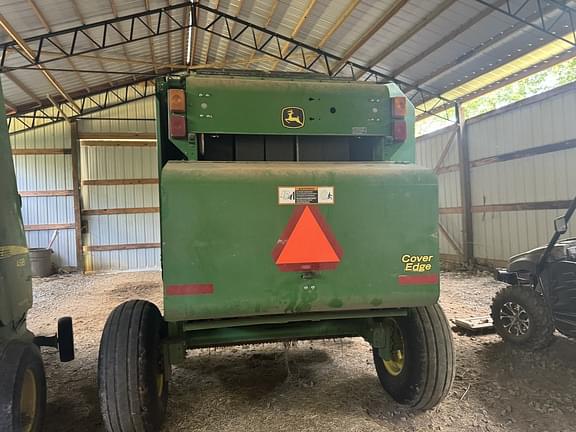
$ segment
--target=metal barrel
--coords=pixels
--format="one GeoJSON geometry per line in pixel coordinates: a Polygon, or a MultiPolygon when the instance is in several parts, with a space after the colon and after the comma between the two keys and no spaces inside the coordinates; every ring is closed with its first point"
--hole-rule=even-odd
{"type": "Polygon", "coordinates": [[[46,277],[52,275],[54,272],[54,270],[51,259],[53,251],[51,249],[41,248],[29,248],[29,256],[31,265],[32,275],[34,277],[46,277]]]}

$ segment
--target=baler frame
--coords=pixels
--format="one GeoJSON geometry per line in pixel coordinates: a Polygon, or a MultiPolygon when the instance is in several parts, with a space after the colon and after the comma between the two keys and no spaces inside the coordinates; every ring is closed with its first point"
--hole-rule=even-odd
{"type": "MultiPolygon", "coordinates": [[[[362,337],[372,346],[376,372],[383,387],[398,402],[419,409],[431,409],[447,395],[454,377],[454,357],[451,334],[446,318],[438,303],[437,180],[432,171],[415,166],[414,108],[395,84],[352,83],[307,76],[301,81],[290,75],[225,76],[221,73],[170,77],[157,81],[157,133],[159,157],[162,261],[164,290],[164,315],[151,303],[136,299],[118,306],[108,318],[101,344],[99,362],[100,401],[107,432],[157,430],[164,418],[171,365],[184,362],[187,349],[300,340],[362,337]],[[352,244],[335,217],[337,199],[332,196],[323,212],[332,216],[335,232],[367,256],[380,257],[396,270],[382,270],[380,261],[370,261],[370,271],[359,270],[364,265],[351,254],[341,269],[341,250],[322,215],[319,188],[342,191],[354,208],[354,196],[371,197],[395,189],[404,193],[387,197],[400,200],[410,197],[434,217],[417,219],[400,204],[388,206],[368,200],[377,211],[363,215],[368,226],[378,226],[380,214],[402,222],[405,238],[411,226],[418,226],[410,245],[416,251],[395,249],[386,256],[379,242],[369,245],[355,237],[352,244]],[[279,257],[305,214],[322,235],[331,255],[330,259],[296,258],[282,262],[279,257]],[[280,189],[315,190],[304,202],[281,197],[280,189]],[[249,226],[237,217],[231,230],[228,215],[240,209],[250,209],[249,226]],[[410,252],[415,261],[426,259],[426,265],[408,269],[401,258],[410,252]],[[362,196],[351,191],[359,184],[350,179],[368,179],[362,196]],[[129,420],[117,415],[127,403],[132,404],[129,420]],[[268,179],[264,188],[257,191],[256,179],[268,179]],[[134,388],[144,389],[144,399],[134,393],[134,388]],[[269,142],[275,155],[268,158],[269,142]],[[239,147],[249,138],[245,148],[239,147]]],[[[403,244],[395,232],[388,241],[403,244]]],[[[374,232],[362,231],[361,239],[368,239],[374,232]]]]}

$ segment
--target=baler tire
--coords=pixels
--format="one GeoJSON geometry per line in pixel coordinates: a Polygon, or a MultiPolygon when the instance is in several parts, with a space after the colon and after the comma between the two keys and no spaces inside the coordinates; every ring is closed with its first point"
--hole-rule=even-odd
{"type": "Polygon", "coordinates": [[[116,307],[110,315],[106,323],[101,340],[98,363],[98,390],[100,405],[105,427],[108,432],[155,432],[159,430],[165,416],[168,396],[167,364],[163,354],[162,338],[166,336],[166,326],[159,310],[154,304],[141,300],[131,300],[116,307]]]}
{"type": "Polygon", "coordinates": [[[391,374],[385,366],[377,348],[373,349],[374,361],[378,377],[383,388],[398,403],[420,410],[427,410],[435,407],[448,395],[455,376],[455,356],[452,336],[446,316],[439,305],[435,305],[410,309],[407,316],[394,319],[402,335],[405,350],[403,368],[396,374],[391,374]]]}
{"type": "Polygon", "coordinates": [[[39,348],[35,344],[13,340],[0,345],[0,432],[19,432],[24,431],[41,432],[46,409],[46,383],[44,367],[39,348]]]}
{"type": "Polygon", "coordinates": [[[58,343],[59,357],[61,362],[69,362],[75,359],[75,354],[74,344],[73,327],[72,317],[63,317],[58,320],[58,334],[57,332],[58,343]]]}
{"type": "Polygon", "coordinates": [[[551,345],[555,340],[554,336],[555,326],[553,314],[543,295],[534,290],[532,287],[516,285],[510,285],[500,290],[493,299],[491,310],[491,315],[496,332],[504,341],[508,342],[513,346],[520,349],[530,351],[535,351],[544,349],[551,345]],[[526,333],[518,336],[512,334],[506,329],[501,316],[501,310],[505,304],[510,302],[519,305],[526,311],[529,323],[526,333]]]}

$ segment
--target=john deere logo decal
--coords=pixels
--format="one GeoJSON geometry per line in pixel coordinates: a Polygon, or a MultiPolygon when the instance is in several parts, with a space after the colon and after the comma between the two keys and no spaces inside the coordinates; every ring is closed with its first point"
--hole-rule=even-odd
{"type": "Polygon", "coordinates": [[[286,107],[282,109],[282,123],[284,127],[289,128],[300,128],[304,126],[305,115],[303,109],[298,107],[286,107]]]}

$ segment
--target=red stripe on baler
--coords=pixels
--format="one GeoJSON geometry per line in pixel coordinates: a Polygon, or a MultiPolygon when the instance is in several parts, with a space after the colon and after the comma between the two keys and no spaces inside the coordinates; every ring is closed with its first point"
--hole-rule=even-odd
{"type": "Polygon", "coordinates": [[[400,285],[431,285],[439,283],[439,278],[438,274],[428,274],[426,275],[402,275],[398,276],[398,281],[400,285]]]}
{"type": "Polygon", "coordinates": [[[214,288],[213,284],[183,284],[181,285],[171,285],[166,288],[166,294],[172,296],[198,295],[207,294],[211,294],[214,292],[214,288]]]}

